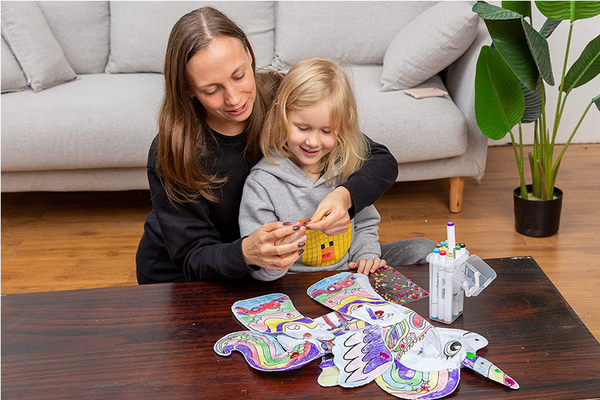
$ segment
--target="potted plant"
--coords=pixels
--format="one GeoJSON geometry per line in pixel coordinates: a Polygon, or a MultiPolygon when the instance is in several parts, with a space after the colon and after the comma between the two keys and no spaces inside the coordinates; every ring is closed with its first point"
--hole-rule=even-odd
{"type": "Polygon", "coordinates": [[[483,134],[497,141],[509,133],[520,178],[520,187],[514,190],[515,227],[519,233],[529,236],[549,236],[559,231],[562,191],[554,186],[563,156],[580,125],[593,103],[600,111],[600,95],[593,98],[583,112],[579,121],[556,159],[555,156],[555,141],[567,99],[572,90],[589,82],[600,73],[600,35],[589,42],[577,60],[566,70],[573,28],[575,21],[600,15],[600,1],[536,1],[537,8],[547,19],[538,32],[532,25],[531,1],[502,1],[502,8],[479,1],[472,8],[484,21],[493,42],[491,46],[483,46],[477,62],[475,82],[475,110],[477,123],[483,134]],[[570,21],[562,74],[558,83],[558,99],[555,114],[551,117],[546,111],[546,85],[555,86],[555,80],[553,76],[547,39],[562,21],[570,21]],[[525,185],[524,166],[522,124],[534,123],[533,151],[527,155],[533,184],[525,185]]]}

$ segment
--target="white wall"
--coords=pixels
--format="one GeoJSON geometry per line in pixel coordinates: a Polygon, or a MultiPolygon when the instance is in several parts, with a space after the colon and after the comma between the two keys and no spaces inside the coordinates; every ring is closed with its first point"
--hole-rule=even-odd
{"type": "MultiPolygon", "coordinates": [[[[556,139],[557,143],[565,143],[569,137],[591,99],[600,94],[600,75],[584,85],[572,90],[567,101],[556,139]]],[[[554,87],[545,86],[547,91],[547,103],[546,107],[547,123],[551,133],[552,130],[562,71],[570,21],[563,21],[548,39],[555,83],[554,87]]],[[[590,19],[578,20],[574,22],[566,72],[579,57],[586,45],[600,33],[600,15],[590,19]]],[[[600,143],[600,111],[592,105],[571,143],[600,143]]],[[[533,15],[533,26],[539,31],[546,19],[532,1],[533,15]]],[[[533,123],[523,126],[523,140],[525,144],[533,144],[533,123]]],[[[489,140],[489,145],[493,146],[510,143],[510,134],[501,140],[489,140]]],[[[518,124],[513,131],[518,141],[518,124]]],[[[501,2],[494,1],[490,3],[501,7],[501,2]]]]}

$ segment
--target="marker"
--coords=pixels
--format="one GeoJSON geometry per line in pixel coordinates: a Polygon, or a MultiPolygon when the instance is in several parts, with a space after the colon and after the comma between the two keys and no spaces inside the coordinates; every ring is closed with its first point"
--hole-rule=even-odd
{"type": "Polygon", "coordinates": [[[455,226],[453,222],[448,222],[447,225],[447,247],[452,250],[449,252],[453,252],[456,243],[455,238],[455,226]]]}
{"type": "Polygon", "coordinates": [[[445,268],[446,255],[446,251],[441,250],[439,256],[440,254],[438,266],[439,273],[437,282],[438,300],[438,320],[444,323],[444,315],[445,309],[444,298],[445,300],[444,291],[444,285],[446,277],[445,268]]]}
{"type": "Polygon", "coordinates": [[[458,257],[462,256],[463,252],[462,253],[460,245],[456,245],[454,251],[455,249],[455,254],[456,258],[460,258],[458,257]]]}
{"type": "Polygon", "coordinates": [[[439,263],[439,255],[440,251],[438,248],[434,248],[432,256],[430,262],[430,284],[429,288],[430,308],[430,319],[438,319],[438,309],[437,284],[439,276],[439,270],[436,263],[439,263]]]}
{"type": "Polygon", "coordinates": [[[454,256],[452,253],[448,253],[446,259],[445,268],[446,272],[444,290],[445,295],[444,300],[444,321],[447,323],[451,323],[453,320],[452,310],[453,306],[453,281],[452,277],[454,272],[455,265],[454,260],[454,256]]]}

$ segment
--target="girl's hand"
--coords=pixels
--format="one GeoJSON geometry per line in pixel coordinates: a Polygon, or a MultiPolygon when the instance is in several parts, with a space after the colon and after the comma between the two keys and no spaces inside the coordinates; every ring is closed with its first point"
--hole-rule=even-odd
{"type": "Polygon", "coordinates": [[[242,250],[245,262],[249,265],[257,265],[266,269],[286,270],[301,256],[304,250],[302,248],[306,242],[305,229],[297,223],[293,224],[285,224],[281,222],[274,222],[262,225],[256,232],[246,238],[242,242],[242,250]],[[299,237],[301,238],[296,242],[292,242],[299,237]]]}
{"type": "Polygon", "coordinates": [[[374,272],[378,269],[386,265],[385,260],[378,258],[373,259],[361,259],[357,262],[349,262],[349,269],[357,269],[356,273],[361,273],[367,275],[374,272]]]}
{"type": "Polygon", "coordinates": [[[321,230],[325,235],[332,236],[344,233],[348,229],[350,222],[350,218],[347,210],[352,206],[352,199],[347,189],[342,186],[339,186],[322,200],[312,217],[310,218],[311,222],[307,224],[307,228],[313,230],[321,230]]]}

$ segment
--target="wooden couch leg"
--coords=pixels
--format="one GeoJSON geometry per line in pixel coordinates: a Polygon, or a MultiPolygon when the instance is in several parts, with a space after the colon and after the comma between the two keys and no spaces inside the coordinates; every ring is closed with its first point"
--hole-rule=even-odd
{"type": "Polygon", "coordinates": [[[464,177],[450,177],[449,180],[449,206],[450,212],[455,213],[461,212],[464,186],[464,177]]]}

